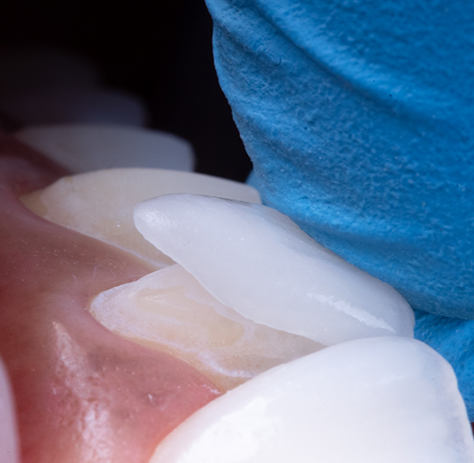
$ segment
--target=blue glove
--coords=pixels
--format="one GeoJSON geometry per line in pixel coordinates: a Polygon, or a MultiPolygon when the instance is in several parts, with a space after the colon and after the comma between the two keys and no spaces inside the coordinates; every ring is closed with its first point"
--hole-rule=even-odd
{"type": "Polygon", "coordinates": [[[474,233],[474,3],[457,0],[301,0],[206,0],[214,21],[214,47],[216,67],[223,89],[233,109],[233,115],[254,166],[254,179],[265,202],[291,217],[312,237],[350,262],[397,288],[417,311],[416,336],[438,349],[454,365],[472,421],[474,417],[474,385],[470,354],[474,328],[474,233]]]}

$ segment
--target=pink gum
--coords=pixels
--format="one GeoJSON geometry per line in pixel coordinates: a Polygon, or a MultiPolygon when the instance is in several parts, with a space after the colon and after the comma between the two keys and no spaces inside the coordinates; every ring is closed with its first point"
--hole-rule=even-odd
{"type": "Polygon", "coordinates": [[[139,278],[150,271],[132,257],[122,251],[39,218],[24,207],[16,196],[45,186],[67,172],[4,134],[0,137],[0,352],[9,373],[15,396],[23,463],[73,463],[85,462],[146,463],[157,444],[175,427],[195,411],[220,394],[212,382],[188,365],[166,354],[150,351],[116,336],[97,323],[86,309],[92,297],[104,290],[139,278]]]}

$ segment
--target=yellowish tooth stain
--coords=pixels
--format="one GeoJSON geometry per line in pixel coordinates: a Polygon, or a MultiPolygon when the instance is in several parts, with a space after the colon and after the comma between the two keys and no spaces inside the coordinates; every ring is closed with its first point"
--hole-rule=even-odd
{"type": "Polygon", "coordinates": [[[232,389],[268,369],[316,351],[324,347],[310,339],[271,328],[251,321],[219,302],[200,285],[195,278],[177,264],[148,275],[136,282],[114,288],[98,296],[91,304],[91,312],[95,318],[114,332],[146,347],[170,353],[198,369],[223,390],[232,389]]]}

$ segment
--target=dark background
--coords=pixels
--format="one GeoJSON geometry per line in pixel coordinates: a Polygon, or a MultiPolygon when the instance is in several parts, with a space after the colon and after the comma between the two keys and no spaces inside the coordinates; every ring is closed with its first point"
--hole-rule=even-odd
{"type": "Polygon", "coordinates": [[[34,2],[2,0],[0,11],[0,47],[7,48],[14,46],[43,45],[59,47],[87,57],[102,69],[108,86],[122,88],[138,95],[146,102],[150,115],[150,127],[171,132],[184,138],[192,143],[197,156],[197,171],[243,181],[249,173],[251,165],[231,117],[230,109],[217,81],[212,59],[212,22],[203,0],[137,0],[133,1],[105,0],[46,0],[34,2]]]}

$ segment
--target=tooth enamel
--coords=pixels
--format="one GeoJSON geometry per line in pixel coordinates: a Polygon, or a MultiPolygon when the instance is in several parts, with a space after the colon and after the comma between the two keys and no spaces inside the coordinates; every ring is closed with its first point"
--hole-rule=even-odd
{"type": "Polygon", "coordinates": [[[91,305],[91,311],[97,320],[114,332],[138,342],[168,352],[192,365],[204,374],[223,390],[232,388],[264,371],[322,348],[314,341],[253,323],[217,301],[187,272],[180,266],[175,264],[146,276],[135,282],[114,288],[99,295],[91,305]]]}
{"type": "Polygon", "coordinates": [[[216,299],[253,321],[280,330],[307,337],[325,345],[330,345],[357,338],[390,335],[413,336],[414,314],[406,301],[392,288],[349,264],[342,259],[316,243],[285,216],[272,209],[258,205],[193,195],[169,195],[147,201],[137,206],[134,215],[135,225],[145,238],[191,273],[216,299]]]}
{"type": "Polygon", "coordinates": [[[158,447],[149,463],[277,463],[294,461],[300,463],[339,463],[343,462],[360,463],[472,463],[474,459],[474,444],[463,401],[458,391],[454,373],[445,360],[424,344],[407,338],[386,337],[352,341],[328,348],[268,371],[210,403],[192,416],[167,437],[158,447]]]}
{"type": "Polygon", "coordinates": [[[0,358],[0,462],[5,463],[18,463],[18,444],[16,422],[14,415],[14,405],[8,377],[3,363],[0,358]]]}
{"type": "Polygon", "coordinates": [[[141,201],[168,193],[180,193],[185,192],[219,196],[254,202],[260,202],[258,193],[252,188],[236,182],[200,174],[154,169],[140,169],[113,169],[72,176],[63,178],[44,190],[25,195],[21,199],[30,210],[50,221],[111,244],[134,254],[141,259],[149,263],[156,269],[171,264],[172,260],[146,241],[136,229],[133,222],[133,208],[141,201]]]}
{"type": "Polygon", "coordinates": [[[24,143],[51,158],[75,173],[88,172],[100,169],[124,167],[158,168],[189,171],[193,171],[194,161],[194,155],[191,145],[183,139],[166,133],[142,128],[83,124],[64,124],[53,126],[28,127],[16,133],[15,137],[24,143]]]}

